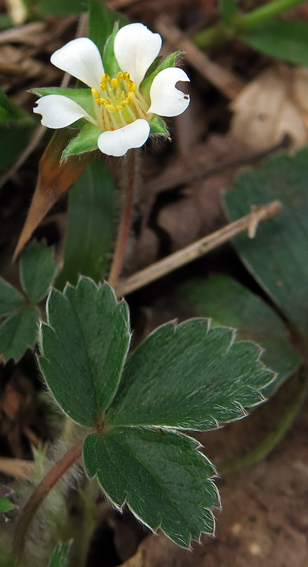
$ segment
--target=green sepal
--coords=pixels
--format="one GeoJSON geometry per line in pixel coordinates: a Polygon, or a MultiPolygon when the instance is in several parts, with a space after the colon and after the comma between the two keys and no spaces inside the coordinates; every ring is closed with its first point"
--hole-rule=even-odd
{"type": "Polygon", "coordinates": [[[150,119],[149,123],[151,128],[151,130],[150,134],[153,135],[161,135],[169,137],[169,132],[168,130],[165,121],[159,116],[155,115],[150,119]]]}
{"type": "Polygon", "coordinates": [[[36,307],[28,307],[28,308],[19,310],[19,311],[4,321],[0,328],[0,355],[2,355],[4,360],[8,360],[11,358],[18,359],[22,357],[28,347],[33,348],[37,338],[39,319],[39,313],[36,307]]]}
{"type": "Polygon", "coordinates": [[[158,73],[167,68],[176,66],[177,59],[181,53],[180,51],[176,51],[165,58],[152,73],[143,80],[140,86],[140,90],[143,96],[150,99],[150,89],[154,79],[158,74],[158,73]]]}
{"type": "Polygon", "coordinates": [[[115,506],[122,508],[125,503],[140,520],[154,531],[160,529],[179,546],[186,547],[190,545],[192,539],[198,541],[202,532],[213,534],[215,523],[211,508],[219,505],[219,494],[212,480],[215,470],[209,460],[197,450],[198,444],[196,440],[177,432],[169,430],[129,428],[114,428],[105,435],[91,434],[84,441],[83,454],[86,471],[89,477],[97,476],[98,481],[107,496],[115,506]]]}
{"type": "Polygon", "coordinates": [[[117,73],[121,70],[118,63],[114,53],[114,44],[115,36],[119,29],[119,21],[116,21],[111,34],[107,40],[104,49],[103,53],[103,57],[104,67],[105,71],[111,78],[116,77],[117,73]]]}
{"type": "Polygon", "coordinates": [[[92,93],[90,88],[72,88],[50,87],[44,88],[36,88],[31,90],[31,92],[38,95],[42,97],[54,94],[64,96],[74,101],[82,107],[89,115],[95,119],[94,106],[94,102],[92,93]]]}
{"type": "Polygon", "coordinates": [[[10,314],[21,308],[26,303],[25,299],[21,293],[14,287],[1,277],[0,279],[0,317],[2,317],[10,314]]]}
{"type": "Polygon", "coordinates": [[[97,143],[98,138],[102,131],[101,129],[87,122],[77,136],[70,141],[63,152],[61,157],[61,161],[64,160],[73,155],[77,155],[96,150],[98,148],[97,143]]]}

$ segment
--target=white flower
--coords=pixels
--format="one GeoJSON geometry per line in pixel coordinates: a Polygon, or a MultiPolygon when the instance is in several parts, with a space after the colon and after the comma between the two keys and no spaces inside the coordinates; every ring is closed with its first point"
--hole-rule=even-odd
{"type": "Polygon", "coordinates": [[[99,50],[89,38],[79,38],[71,41],[51,55],[51,62],[57,67],[80,80],[91,88],[93,107],[85,109],[72,98],[58,94],[48,94],[37,101],[34,112],[42,115],[42,124],[50,128],[56,129],[68,126],[81,118],[85,119],[98,129],[97,146],[103,153],[114,156],[123,156],[129,149],[141,147],[150,135],[150,120],[156,115],[167,117],[176,116],[184,112],[189,104],[189,96],[178,90],[175,85],[179,81],[190,81],[187,75],[182,69],[175,67],[168,67],[155,74],[149,90],[142,85],[146,73],[158,55],[161,48],[162,40],[160,35],[152,32],[144,25],[137,23],[122,27],[114,37],[114,54],[119,70],[113,78],[106,74],[99,50]]]}

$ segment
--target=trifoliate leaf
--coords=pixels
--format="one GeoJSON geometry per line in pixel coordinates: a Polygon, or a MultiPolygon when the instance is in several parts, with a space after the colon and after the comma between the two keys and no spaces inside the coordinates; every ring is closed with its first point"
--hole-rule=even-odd
{"type": "Polygon", "coordinates": [[[308,284],[308,264],[306,260],[306,252],[308,245],[307,225],[308,221],[308,198],[307,189],[308,167],[308,148],[304,148],[293,157],[285,156],[278,156],[271,159],[265,164],[262,170],[246,172],[237,179],[235,190],[225,193],[225,205],[229,219],[233,221],[251,212],[251,205],[265,204],[276,199],[280,200],[283,206],[282,214],[259,225],[254,239],[249,239],[244,233],[233,240],[240,256],[248,269],[264,290],[286,315],[289,319],[307,332],[308,326],[307,294],[308,284]]]}
{"type": "Polygon", "coordinates": [[[22,307],[26,303],[25,299],[19,291],[2,278],[0,278],[0,317],[10,314],[22,307]]]}
{"type": "Polygon", "coordinates": [[[23,251],[20,258],[20,277],[23,289],[32,303],[37,303],[43,299],[47,294],[52,283],[55,277],[58,265],[53,256],[53,250],[45,245],[44,243],[33,243],[26,247],[23,251]]]}
{"type": "Polygon", "coordinates": [[[68,286],[63,293],[53,289],[49,297],[47,307],[48,315],[47,319],[48,325],[42,325],[42,356],[39,362],[45,379],[54,397],[65,413],[82,425],[92,426],[102,419],[103,412],[113,399],[118,384],[130,341],[129,322],[129,313],[125,302],[118,302],[113,291],[107,284],[97,287],[91,279],[81,278],[76,288],[68,286]]]}
{"type": "Polygon", "coordinates": [[[273,374],[262,366],[259,360],[261,351],[255,344],[248,342],[234,342],[234,330],[222,327],[210,328],[209,322],[203,319],[192,319],[177,326],[173,323],[169,323],[157,329],[142,342],[129,358],[126,364],[117,394],[106,414],[106,422],[113,426],[164,426],[182,429],[201,430],[211,429],[222,423],[241,418],[246,414],[244,409],[262,402],[261,390],[272,380],[273,374]]]}
{"type": "Polygon", "coordinates": [[[165,430],[150,430],[134,428],[114,428],[105,435],[91,434],[85,439],[83,452],[86,471],[89,476],[97,476],[98,481],[109,499],[117,506],[122,507],[126,504],[139,519],[153,530],[160,529],[179,546],[189,546],[192,539],[198,540],[202,532],[210,533],[214,532],[214,519],[210,508],[219,505],[219,496],[216,488],[211,479],[214,473],[213,466],[196,448],[198,444],[195,440],[177,432],[165,430]]]}
{"type": "Polygon", "coordinates": [[[21,357],[28,347],[33,347],[36,341],[38,331],[39,319],[39,311],[34,307],[22,309],[7,319],[2,324],[0,328],[0,355],[2,355],[4,360],[7,360],[11,358],[17,359],[21,357]]]}

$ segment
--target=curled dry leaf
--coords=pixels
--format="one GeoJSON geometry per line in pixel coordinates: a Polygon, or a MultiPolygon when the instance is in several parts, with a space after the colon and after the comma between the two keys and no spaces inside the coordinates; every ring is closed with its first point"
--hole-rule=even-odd
{"type": "Polygon", "coordinates": [[[243,90],[232,103],[231,107],[234,112],[234,116],[231,125],[231,135],[255,150],[261,150],[278,142],[286,134],[290,135],[292,151],[308,144],[308,68],[290,68],[285,65],[280,65],[266,70],[247,86],[243,90]]]}
{"type": "Polygon", "coordinates": [[[13,256],[14,261],[41,221],[50,209],[60,197],[67,192],[70,188],[78,179],[92,158],[92,151],[81,156],[73,156],[61,163],[61,155],[69,140],[70,134],[66,128],[55,132],[48,145],[40,161],[39,168],[39,175],[33,199],[21,234],[13,256]]]}

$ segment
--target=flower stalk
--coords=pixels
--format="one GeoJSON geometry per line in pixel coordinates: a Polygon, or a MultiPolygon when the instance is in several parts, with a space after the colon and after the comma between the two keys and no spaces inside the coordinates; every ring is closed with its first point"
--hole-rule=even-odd
{"type": "Polygon", "coordinates": [[[136,187],[138,184],[138,175],[139,171],[138,162],[138,150],[130,150],[126,157],[125,172],[126,170],[126,182],[123,188],[124,196],[124,200],[119,227],[112,265],[111,266],[109,278],[109,282],[112,287],[116,286],[121,273],[128,241],[131,225],[134,202],[135,192],[136,187]]]}

